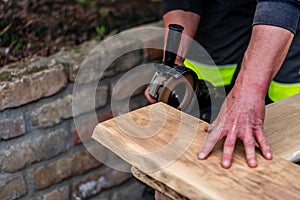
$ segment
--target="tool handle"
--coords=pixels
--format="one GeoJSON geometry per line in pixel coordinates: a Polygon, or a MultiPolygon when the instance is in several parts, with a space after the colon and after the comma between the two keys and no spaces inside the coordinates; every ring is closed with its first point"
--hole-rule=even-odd
{"type": "Polygon", "coordinates": [[[175,60],[177,56],[178,50],[180,43],[182,32],[184,28],[183,26],[176,24],[169,24],[169,29],[167,39],[165,52],[164,59],[164,64],[170,67],[174,67],[175,60]]]}

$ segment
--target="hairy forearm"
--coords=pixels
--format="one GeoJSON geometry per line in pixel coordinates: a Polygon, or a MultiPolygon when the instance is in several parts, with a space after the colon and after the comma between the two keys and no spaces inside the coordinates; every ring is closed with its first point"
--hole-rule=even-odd
{"type": "Polygon", "coordinates": [[[240,72],[237,78],[236,83],[234,88],[238,88],[248,93],[252,91],[262,96],[256,96],[259,97],[264,98],[268,90],[270,82],[274,78],[281,66],[285,58],[292,41],[294,34],[288,30],[279,27],[266,25],[254,25],[251,39],[247,49],[245,53],[240,72]]]}
{"type": "Polygon", "coordinates": [[[178,24],[183,26],[184,28],[183,35],[180,46],[177,54],[182,56],[177,56],[176,60],[176,64],[182,65],[182,57],[184,57],[185,56],[188,49],[191,38],[195,36],[199,22],[200,22],[200,17],[199,15],[192,12],[179,10],[176,10],[168,12],[163,16],[164,26],[167,29],[169,24],[178,24]]]}

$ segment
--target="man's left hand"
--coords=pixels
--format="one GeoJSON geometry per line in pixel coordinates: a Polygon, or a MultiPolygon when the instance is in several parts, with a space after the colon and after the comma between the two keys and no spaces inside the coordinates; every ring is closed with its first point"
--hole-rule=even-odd
{"type": "Polygon", "coordinates": [[[265,113],[265,100],[261,96],[259,99],[254,90],[252,95],[251,93],[251,89],[246,91],[246,93],[241,92],[241,88],[234,87],[226,99],[217,118],[210,126],[207,130],[208,134],[204,144],[199,154],[199,159],[205,159],[212,150],[217,142],[226,136],[223,152],[222,161],[222,166],[227,169],[231,166],[234,149],[237,139],[242,139],[245,148],[246,156],[249,167],[257,167],[257,161],[255,151],[255,141],[256,141],[266,159],[272,159],[271,151],[263,132],[263,125],[265,113]]]}

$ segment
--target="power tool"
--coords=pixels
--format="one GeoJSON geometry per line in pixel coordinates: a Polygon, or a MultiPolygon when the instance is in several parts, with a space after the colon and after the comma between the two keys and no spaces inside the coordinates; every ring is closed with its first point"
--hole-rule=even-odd
{"type": "Polygon", "coordinates": [[[193,109],[197,102],[197,97],[199,93],[199,88],[200,84],[195,73],[191,69],[181,66],[175,65],[175,61],[180,43],[182,32],[184,28],[180,25],[174,24],[170,24],[169,27],[165,49],[164,58],[162,62],[157,63],[153,64],[156,71],[149,85],[149,94],[154,100],[158,101],[163,102],[185,112],[190,113],[193,109]]]}

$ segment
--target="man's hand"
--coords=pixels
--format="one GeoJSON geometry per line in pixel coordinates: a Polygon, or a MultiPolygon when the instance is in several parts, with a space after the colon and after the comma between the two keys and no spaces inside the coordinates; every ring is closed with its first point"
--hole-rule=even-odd
{"type": "Polygon", "coordinates": [[[224,145],[222,160],[222,166],[228,169],[231,165],[233,153],[237,139],[243,140],[244,148],[245,146],[246,156],[249,167],[257,167],[257,162],[255,152],[255,141],[257,142],[263,154],[266,159],[272,159],[271,151],[263,132],[263,126],[265,111],[265,104],[264,98],[259,98],[254,91],[251,94],[251,89],[246,91],[248,94],[244,94],[237,89],[232,91],[231,92],[226,99],[217,118],[207,130],[208,134],[205,142],[199,155],[199,159],[205,159],[210,153],[217,142],[224,137],[226,137],[224,145]]]}
{"type": "MultiPolygon", "coordinates": [[[[199,15],[189,11],[178,10],[174,10],[164,14],[163,18],[164,28],[167,29],[170,23],[171,24],[178,24],[183,26],[184,28],[183,33],[181,33],[185,36],[181,38],[181,42],[178,51],[178,56],[176,57],[175,64],[180,65],[178,66],[183,66],[183,59],[185,56],[187,51],[188,51],[190,40],[189,38],[193,38],[197,30],[199,22],[200,22],[200,17],[199,15]],[[188,19],[190,20],[185,20],[188,19]]],[[[149,95],[149,85],[144,92],[145,96],[149,102],[149,103],[153,103],[157,102],[149,95]]],[[[166,30],[166,34],[167,36],[167,32],[166,30]]]]}
{"type": "Polygon", "coordinates": [[[279,70],[284,60],[294,36],[292,32],[283,28],[266,25],[255,25],[252,32],[252,36],[241,66],[241,70],[238,76],[235,84],[232,90],[226,99],[217,118],[209,128],[206,140],[199,154],[199,159],[205,159],[209,154],[217,142],[217,141],[226,136],[223,152],[222,165],[225,169],[231,166],[233,150],[237,139],[242,139],[244,144],[248,165],[255,168],[257,164],[255,153],[255,141],[257,142],[265,158],[272,159],[270,148],[263,133],[263,126],[265,110],[264,104],[266,95],[271,81],[279,70]]]}
{"type": "Polygon", "coordinates": [[[147,98],[148,102],[152,104],[156,102],[150,95],[149,92],[149,85],[144,92],[145,97],[147,98]]]}

